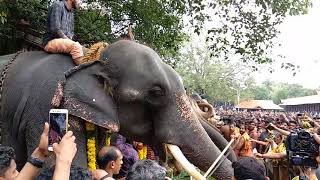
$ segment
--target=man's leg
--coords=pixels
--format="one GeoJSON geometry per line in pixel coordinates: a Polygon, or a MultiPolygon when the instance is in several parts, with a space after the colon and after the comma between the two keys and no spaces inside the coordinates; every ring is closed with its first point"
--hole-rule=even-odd
{"type": "Polygon", "coordinates": [[[82,46],[77,42],[73,41],[69,39],[64,39],[60,38],[58,39],[54,39],[48,42],[44,49],[46,52],[57,53],[66,53],[71,54],[73,60],[76,65],[79,65],[83,56],[82,46]]]}

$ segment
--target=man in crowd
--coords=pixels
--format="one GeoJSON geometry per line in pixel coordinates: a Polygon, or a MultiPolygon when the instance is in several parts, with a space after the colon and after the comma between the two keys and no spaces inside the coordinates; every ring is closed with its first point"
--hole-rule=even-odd
{"type": "Polygon", "coordinates": [[[17,177],[19,173],[16,169],[16,164],[14,158],[14,150],[12,149],[14,148],[2,146],[4,147],[0,147],[0,180],[13,180],[17,177]]]}
{"type": "Polygon", "coordinates": [[[108,173],[106,174],[105,175],[105,176],[101,178],[101,177],[98,179],[103,180],[114,180],[113,175],[118,174],[119,174],[123,160],[122,162],[123,156],[118,148],[117,148],[113,146],[105,146],[99,151],[97,161],[99,168],[99,169],[103,170],[108,173]]]}
{"type": "Polygon", "coordinates": [[[52,5],[49,10],[47,19],[46,30],[43,41],[43,45],[45,46],[44,50],[47,52],[56,53],[66,53],[71,54],[73,60],[76,65],[80,64],[83,56],[83,52],[82,47],[78,42],[73,41],[74,33],[74,10],[80,7],[80,0],[64,0],[60,1],[55,1],[52,5]]]}
{"type": "Polygon", "coordinates": [[[253,153],[252,145],[250,139],[251,139],[247,132],[247,131],[244,124],[241,124],[239,128],[240,128],[240,136],[234,138],[238,138],[236,142],[235,143],[234,149],[235,153],[236,154],[238,158],[243,157],[252,157],[254,156],[253,153]]]}
{"type": "Polygon", "coordinates": [[[168,177],[166,177],[166,169],[154,161],[150,160],[142,160],[144,161],[139,161],[134,164],[130,170],[126,179],[127,180],[143,180],[172,180],[168,177]]]}
{"type": "Polygon", "coordinates": [[[233,180],[243,180],[247,179],[254,180],[269,180],[269,179],[266,175],[266,171],[265,167],[254,158],[252,157],[244,157],[240,159],[232,164],[233,170],[234,168],[234,175],[233,180]]]}
{"type": "Polygon", "coordinates": [[[120,171],[118,175],[116,175],[117,179],[124,179],[132,165],[139,160],[138,152],[137,152],[129,142],[127,142],[126,138],[121,135],[117,133],[113,133],[111,136],[111,140],[110,145],[117,147],[121,152],[121,153],[123,156],[123,163],[121,167],[120,171]]]}
{"type": "Polygon", "coordinates": [[[229,117],[229,118],[222,119],[224,122],[225,120],[225,125],[223,125],[220,129],[221,133],[227,141],[230,141],[231,140],[231,136],[234,132],[236,127],[235,128],[235,124],[234,120],[229,117]]]}

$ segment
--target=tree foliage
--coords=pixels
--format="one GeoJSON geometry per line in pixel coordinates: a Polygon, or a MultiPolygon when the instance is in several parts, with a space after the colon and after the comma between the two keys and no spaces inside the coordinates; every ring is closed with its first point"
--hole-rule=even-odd
{"type": "MultiPolygon", "coordinates": [[[[213,27],[207,31],[208,34],[207,41],[210,42],[211,56],[218,58],[227,59],[234,57],[241,60],[243,62],[253,62],[258,64],[269,63],[275,60],[276,57],[272,54],[272,48],[278,45],[275,40],[279,32],[277,28],[283,21],[287,15],[295,15],[307,13],[308,7],[311,7],[311,0],[282,0],[278,1],[262,0],[219,0],[215,1],[196,1],[198,5],[194,7],[198,9],[193,19],[199,20],[195,24],[195,32],[200,33],[203,28],[203,18],[207,18],[212,21],[213,27]]],[[[282,66],[295,70],[295,66],[289,63],[286,63],[282,66]]],[[[257,67],[253,65],[252,67],[255,71],[257,67]]]]}
{"type": "Polygon", "coordinates": [[[249,73],[244,65],[240,63],[234,64],[216,59],[210,56],[210,53],[207,48],[197,44],[192,44],[182,52],[181,59],[177,65],[176,63],[176,69],[181,76],[189,93],[198,93],[204,95],[208,98],[209,101],[222,102],[233,102],[237,103],[237,95],[239,95],[241,100],[250,100],[254,99],[259,100],[272,100],[279,105],[282,99],[312,95],[316,94],[316,91],[311,89],[305,88],[298,84],[278,83],[270,81],[264,81],[262,84],[258,85],[253,77],[250,76],[250,70],[249,73]]]}
{"type": "MultiPolygon", "coordinates": [[[[126,33],[126,27],[131,23],[133,26],[135,37],[139,42],[144,43],[154,48],[158,53],[164,57],[174,57],[187,37],[182,30],[183,26],[182,17],[185,13],[187,7],[180,1],[148,0],[150,1],[130,0],[86,0],[82,2],[85,4],[83,9],[76,12],[76,24],[75,29],[76,39],[84,44],[88,44],[99,41],[105,41],[110,42],[119,37],[119,35],[126,33]]],[[[5,0],[1,3],[0,18],[5,17],[7,21],[0,23],[1,27],[0,32],[0,37],[5,37],[11,40],[18,38],[17,33],[17,25],[22,18],[31,23],[31,27],[43,33],[48,7],[52,1],[46,0],[28,0],[28,2],[20,0],[13,1],[9,0],[5,0]],[[5,16],[1,16],[3,12],[5,16]]]]}
{"type": "MultiPolygon", "coordinates": [[[[151,46],[161,55],[174,66],[180,58],[172,59],[180,54],[176,54],[186,39],[186,34],[182,32],[184,25],[194,27],[194,32],[199,33],[204,29],[204,22],[211,21],[214,26],[207,31],[207,39],[210,44],[211,56],[218,58],[222,58],[229,59],[235,56],[245,62],[269,63],[273,60],[270,51],[275,44],[274,40],[278,33],[276,28],[283,20],[284,16],[305,13],[310,5],[310,0],[283,0],[279,1],[261,0],[219,0],[215,1],[197,0],[178,0],[174,1],[160,0],[149,0],[145,1],[135,0],[83,0],[87,7],[77,13],[76,35],[79,41],[86,44],[98,41],[110,41],[116,38],[119,34],[124,33],[125,28],[128,24],[133,23],[136,39],[151,46]]],[[[32,28],[43,31],[47,7],[53,0],[1,0],[0,5],[0,38],[6,38],[13,43],[14,39],[18,38],[17,25],[22,18],[30,22],[32,28]]],[[[295,68],[289,64],[288,68],[295,68]]]]}
{"type": "Polygon", "coordinates": [[[272,100],[277,104],[281,103],[281,100],[289,98],[300,97],[304,96],[315,95],[316,91],[312,89],[305,88],[301,85],[297,84],[279,83],[277,83],[269,81],[266,81],[262,83],[262,85],[257,88],[255,94],[256,94],[255,99],[268,99],[272,100]]]}
{"type": "Polygon", "coordinates": [[[242,77],[241,81],[245,82],[247,78],[243,77],[245,75],[244,68],[241,68],[241,65],[237,64],[237,65],[220,61],[210,57],[210,54],[207,48],[192,44],[188,48],[184,50],[187,50],[181,54],[181,59],[177,65],[176,69],[183,79],[185,86],[190,93],[195,93],[203,94],[208,97],[210,101],[234,101],[236,97],[236,91],[240,82],[239,77],[242,77]]]}

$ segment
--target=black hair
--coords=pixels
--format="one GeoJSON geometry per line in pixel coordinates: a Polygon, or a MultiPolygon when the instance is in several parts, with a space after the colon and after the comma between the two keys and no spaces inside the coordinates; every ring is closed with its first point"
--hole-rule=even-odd
{"type": "Polygon", "coordinates": [[[288,122],[296,125],[299,124],[295,121],[292,120],[288,122]]]}
{"type": "Polygon", "coordinates": [[[157,162],[150,160],[142,160],[144,161],[139,161],[134,164],[129,171],[127,176],[126,179],[127,180],[164,180],[166,176],[166,169],[158,164],[157,162]]]}
{"type": "Polygon", "coordinates": [[[12,147],[4,146],[0,146],[0,176],[4,176],[5,172],[7,171],[10,166],[11,162],[11,160],[14,160],[15,156],[14,151],[12,147]]]}
{"type": "Polygon", "coordinates": [[[225,116],[227,117],[222,117],[222,119],[221,120],[225,122],[227,124],[235,124],[234,118],[233,120],[231,116],[225,116]]]}
{"type": "Polygon", "coordinates": [[[105,154],[101,155],[98,155],[97,159],[97,163],[100,169],[105,169],[109,162],[114,161],[116,161],[118,157],[118,155],[117,151],[119,151],[116,147],[112,146],[110,146],[109,148],[108,146],[108,150],[105,154]]]}
{"type": "Polygon", "coordinates": [[[249,179],[256,180],[265,180],[266,172],[266,168],[261,164],[254,158],[250,157],[243,157],[237,161],[232,163],[232,166],[234,170],[234,175],[237,180],[249,179]]]}
{"type": "MultiPolygon", "coordinates": [[[[90,180],[92,179],[89,170],[81,167],[72,165],[70,169],[70,175],[69,180],[90,180]]],[[[36,180],[52,180],[52,178],[54,174],[55,166],[53,166],[53,167],[41,170],[41,171],[37,177],[36,180]]]]}

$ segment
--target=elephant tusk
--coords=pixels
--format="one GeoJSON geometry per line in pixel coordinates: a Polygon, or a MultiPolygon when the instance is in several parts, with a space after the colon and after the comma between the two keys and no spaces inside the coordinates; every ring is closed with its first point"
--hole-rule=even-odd
{"type": "Polygon", "coordinates": [[[182,165],[183,169],[185,169],[189,175],[196,179],[197,180],[205,180],[206,178],[202,175],[201,175],[199,171],[196,170],[195,166],[190,163],[183,154],[179,147],[175,145],[167,144],[166,144],[168,148],[171,152],[174,158],[182,165]]]}

